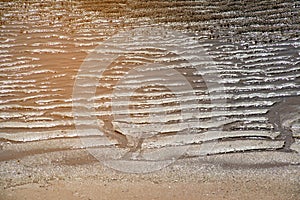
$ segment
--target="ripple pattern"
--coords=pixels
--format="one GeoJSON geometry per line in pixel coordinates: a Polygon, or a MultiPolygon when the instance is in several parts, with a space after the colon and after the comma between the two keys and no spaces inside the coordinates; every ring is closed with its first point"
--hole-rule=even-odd
{"type": "MultiPolygon", "coordinates": [[[[99,118],[99,124],[107,134],[112,134],[111,143],[102,142],[95,147],[106,148],[123,142],[118,136],[120,123],[129,123],[127,119],[113,121],[111,109],[112,91],[117,82],[132,68],[147,63],[164,62],[177,66],[177,70],[186,76],[192,85],[196,98],[189,96],[190,91],[181,91],[181,101],[188,102],[185,109],[198,109],[202,114],[186,122],[179,122],[179,107],[177,97],[164,87],[150,87],[140,88],[133,98],[135,103],[132,107],[130,114],[137,124],[146,124],[150,113],[159,113],[162,105],[169,114],[167,120],[163,122],[165,127],[159,136],[145,140],[142,147],[146,152],[156,148],[181,148],[181,146],[192,146],[186,156],[198,156],[202,154],[196,150],[197,145],[208,144],[212,141],[220,141],[212,154],[253,150],[282,150],[299,152],[299,102],[292,105],[292,109],[280,109],[281,119],[274,117],[278,110],[277,105],[290,99],[300,98],[300,10],[298,1],[257,1],[245,3],[234,1],[145,1],[126,0],[106,1],[49,1],[0,2],[0,53],[0,127],[1,149],[9,151],[19,151],[23,149],[29,151],[27,146],[20,143],[29,144],[56,141],[65,141],[62,149],[49,147],[51,152],[64,149],[85,148],[76,141],[78,136],[95,137],[93,130],[81,133],[75,131],[72,109],[72,95],[75,78],[84,59],[91,50],[115,34],[125,29],[154,25],[174,29],[193,36],[214,60],[212,64],[207,63],[201,74],[187,66],[175,57],[158,49],[151,49],[151,45],[135,50],[133,54],[125,56],[114,62],[101,78],[94,99],[96,112],[91,114],[99,118]],[[212,88],[216,93],[208,96],[204,82],[199,77],[204,74],[220,74],[219,84],[224,85],[225,95],[218,94],[221,88],[212,88]],[[227,104],[215,104],[210,102],[211,98],[215,100],[225,99],[227,104]],[[185,135],[186,126],[191,127],[192,133],[185,135]],[[218,123],[208,123],[211,118],[217,119],[218,123]],[[175,132],[181,132],[180,137],[172,137],[175,132]],[[223,126],[221,130],[205,131],[223,126]],[[204,122],[199,124],[194,119],[204,122]]],[[[143,78],[135,76],[127,79],[127,86],[142,84],[143,78]]],[[[118,110],[120,115],[124,114],[124,110],[118,110]]]]}

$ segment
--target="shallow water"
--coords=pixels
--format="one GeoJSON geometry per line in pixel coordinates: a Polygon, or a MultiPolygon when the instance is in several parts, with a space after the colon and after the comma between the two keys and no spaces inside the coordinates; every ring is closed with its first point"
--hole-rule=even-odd
{"type": "MultiPolygon", "coordinates": [[[[211,154],[239,151],[269,149],[283,149],[288,134],[290,143],[300,140],[298,130],[299,119],[291,117],[287,130],[290,134],[282,133],[280,120],[271,121],[268,113],[277,103],[300,95],[300,45],[298,9],[295,2],[280,2],[273,6],[264,1],[256,5],[242,5],[232,2],[228,4],[208,1],[194,2],[187,1],[169,2],[159,1],[155,3],[140,1],[109,1],[102,3],[91,1],[54,1],[41,2],[1,1],[0,56],[0,136],[3,142],[2,148],[6,149],[6,142],[17,142],[42,141],[55,138],[65,139],[77,136],[94,136],[99,133],[93,129],[98,127],[111,140],[89,145],[93,146],[130,145],[129,137],[124,137],[132,128],[153,129],[159,133],[154,139],[147,136],[141,148],[147,149],[170,146],[187,146],[224,138],[211,154]],[[123,31],[153,25],[178,31],[194,38],[198,43],[190,49],[205,49],[212,61],[192,64],[201,67],[200,74],[196,67],[189,67],[174,55],[151,46],[153,41],[166,45],[159,34],[150,40],[130,44],[135,50],[117,60],[103,73],[93,99],[94,113],[90,114],[98,120],[97,124],[89,125],[87,131],[76,132],[72,108],[74,101],[74,86],[79,69],[89,52],[99,45],[123,31]],[[146,80],[138,77],[142,72],[132,75],[126,75],[126,82],[121,82],[128,71],[150,62],[155,63],[160,62],[182,74],[193,88],[187,91],[182,85],[182,80],[173,77],[171,81],[167,79],[160,84],[152,84],[162,80],[160,75],[168,72],[153,66],[159,77],[151,76],[146,80]],[[122,104],[124,96],[122,87],[116,104],[111,105],[113,89],[120,83],[129,90],[135,90],[135,95],[131,96],[130,108],[116,108],[122,104]],[[215,86],[209,86],[203,77],[218,74],[215,86]],[[184,111],[191,116],[181,119],[184,111]],[[173,86],[185,89],[170,90],[173,86]],[[216,93],[207,93],[208,87],[216,93]],[[180,138],[172,138],[176,134],[181,134],[180,138]],[[152,124],[160,124],[158,130],[152,124]],[[202,137],[207,132],[209,136],[202,137]],[[191,133],[193,137],[185,136],[191,133]]],[[[81,148],[88,144],[79,145],[75,142],[66,141],[64,148],[81,148]]],[[[288,113],[299,113],[299,103],[295,102],[296,109],[282,110],[288,113]]],[[[185,47],[190,46],[183,38],[171,42],[181,44],[185,47]]],[[[191,150],[190,156],[200,155],[195,151],[191,150]]],[[[129,45],[125,42],[117,45],[129,45]]],[[[134,130],[131,135],[136,136],[134,130]]]]}

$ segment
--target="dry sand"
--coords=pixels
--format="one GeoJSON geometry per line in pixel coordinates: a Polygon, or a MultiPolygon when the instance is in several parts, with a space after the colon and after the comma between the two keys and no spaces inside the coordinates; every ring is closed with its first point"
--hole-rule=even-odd
{"type": "Polygon", "coordinates": [[[33,200],[37,199],[46,200],[58,199],[65,200],[95,200],[118,199],[192,199],[190,200],[209,199],[243,199],[298,200],[300,196],[300,171],[297,163],[298,155],[291,156],[288,153],[285,159],[283,154],[272,152],[224,154],[199,158],[190,158],[180,159],[170,166],[159,171],[143,174],[130,174],[116,171],[104,166],[85,152],[76,151],[73,155],[69,152],[65,153],[61,152],[53,153],[52,158],[43,154],[25,157],[18,161],[9,160],[1,163],[1,169],[7,170],[1,180],[1,200],[33,200]],[[282,156],[282,160],[272,160],[272,156],[277,158],[282,156]],[[60,162],[58,154],[66,160],[60,162]],[[288,164],[282,161],[288,161],[295,164],[288,164]]]}
{"type": "Polygon", "coordinates": [[[288,182],[280,180],[219,180],[219,182],[207,181],[208,182],[166,183],[155,183],[147,181],[131,182],[121,182],[117,181],[108,183],[104,183],[95,179],[86,179],[84,180],[62,181],[52,181],[45,185],[39,184],[28,184],[8,189],[3,192],[1,199],[10,200],[26,200],[39,199],[48,200],[59,199],[63,200],[67,199],[78,200],[87,200],[132,199],[144,199],[148,200],[157,199],[187,199],[192,200],[213,199],[217,200],[226,199],[261,199],[270,200],[299,199],[299,188],[293,186],[288,182]]]}

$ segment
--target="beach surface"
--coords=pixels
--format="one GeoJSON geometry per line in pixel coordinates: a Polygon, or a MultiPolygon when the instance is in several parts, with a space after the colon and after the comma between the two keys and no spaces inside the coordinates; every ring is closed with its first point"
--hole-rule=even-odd
{"type": "Polygon", "coordinates": [[[34,199],[78,199],[82,200],[117,199],[248,199],[300,200],[300,5],[298,1],[210,1],[129,0],[19,1],[0,0],[0,200],[34,199]]]}

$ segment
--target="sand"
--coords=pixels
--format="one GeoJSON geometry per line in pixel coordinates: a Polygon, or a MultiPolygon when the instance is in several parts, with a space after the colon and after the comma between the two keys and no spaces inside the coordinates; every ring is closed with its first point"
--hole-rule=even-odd
{"type": "Polygon", "coordinates": [[[178,160],[171,165],[159,171],[149,173],[133,174],[119,172],[104,166],[82,149],[80,152],[60,152],[29,156],[14,161],[10,160],[1,162],[2,175],[1,182],[1,200],[16,200],[37,199],[50,200],[54,199],[71,200],[142,199],[189,199],[193,200],[206,199],[244,199],[297,200],[300,196],[300,181],[299,158],[297,154],[290,154],[270,152],[256,152],[215,155],[201,158],[183,158],[178,160]],[[273,160],[272,157],[281,159],[273,160]],[[60,156],[65,160],[60,160],[60,156]]]}
{"type": "Polygon", "coordinates": [[[22,200],[41,199],[46,200],[59,199],[63,200],[67,199],[80,200],[94,200],[125,199],[123,200],[140,199],[150,200],[155,199],[187,199],[192,200],[213,199],[217,200],[226,199],[263,199],[268,200],[299,199],[299,189],[297,190],[296,186],[291,186],[288,182],[277,180],[266,181],[250,180],[242,180],[238,181],[226,180],[219,180],[219,182],[205,181],[197,183],[193,182],[182,183],[178,182],[172,183],[156,183],[144,181],[134,182],[125,182],[115,181],[108,183],[104,183],[98,180],[92,179],[87,179],[83,180],[63,181],[52,181],[45,185],[39,184],[28,184],[8,189],[3,192],[1,199],[14,200],[22,200]]]}

